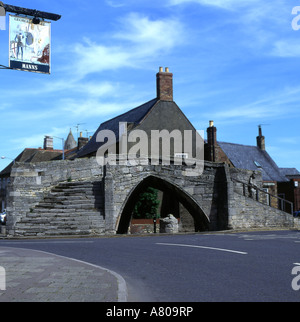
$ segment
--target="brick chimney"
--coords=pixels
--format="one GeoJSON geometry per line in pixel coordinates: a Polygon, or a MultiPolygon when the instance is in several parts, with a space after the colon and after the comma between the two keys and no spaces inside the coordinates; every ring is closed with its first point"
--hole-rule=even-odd
{"type": "Polygon", "coordinates": [[[216,162],[216,154],[217,140],[217,136],[216,134],[217,130],[215,126],[213,121],[209,121],[209,126],[207,129],[207,143],[208,149],[207,147],[208,153],[208,157],[207,155],[208,161],[216,162]]]}
{"type": "Polygon", "coordinates": [[[45,136],[44,141],[44,150],[53,150],[53,138],[49,136],[45,136]]]}
{"type": "Polygon", "coordinates": [[[156,76],[157,82],[157,97],[159,100],[166,101],[173,101],[173,74],[169,72],[169,68],[167,67],[165,68],[165,72],[164,72],[162,67],[160,67],[158,72],[156,76]]]}
{"type": "Polygon", "coordinates": [[[80,132],[80,136],[78,138],[78,145],[77,149],[79,150],[88,143],[89,139],[87,138],[82,136],[82,132],[80,132]]]}
{"type": "Polygon", "coordinates": [[[258,126],[259,130],[259,135],[256,137],[257,141],[257,147],[264,151],[265,151],[265,138],[262,134],[262,132],[261,125],[258,126]]]}

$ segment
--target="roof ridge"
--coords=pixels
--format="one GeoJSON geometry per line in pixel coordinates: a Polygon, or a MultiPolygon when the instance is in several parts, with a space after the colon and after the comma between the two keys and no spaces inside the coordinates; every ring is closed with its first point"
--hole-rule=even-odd
{"type": "Polygon", "coordinates": [[[100,124],[98,128],[93,135],[89,142],[78,151],[76,157],[82,157],[89,154],[96,152],[99,147],[99,142],[96,142],[96,138],[98,134],[102,129],[106,129],[106,127],[110,128],[115,134],[118,139],[119,124],[115,125],[118,121],[127,122],[131,122],[130,119],[135,123],[139,123],[145,116],[153,106],[157,103],[158,99],[154,98],[132,109],[131,109],[124,113],[116,116],[100,124]],[[141,112],[139,113],[139,109],[141,112]]]}
{"type": "Polygon", "coordinates": [[[222,145],[222,143],[227,144],[237,145],[241,146],[250,147],[259,148],[255,145],[244,144],[238,143],[227,142],[221,141],[217,141],[217,143],[221,143],[222,145]]]}
{"type": "Polygon", "coordinates": [[[157,100],[157,98],[153,98],[155,99],[152,99],[136,107],[129,110],[128,111],[118,115],[108,120],[105,120],[107,121],[101,123],[100,125],[103,125],[109,122],[113,121],[113,120],[123,116],[130,112],[131,112],[139,108],[140,108],[145,105],[150,103],[152,101],[157,100]]]}

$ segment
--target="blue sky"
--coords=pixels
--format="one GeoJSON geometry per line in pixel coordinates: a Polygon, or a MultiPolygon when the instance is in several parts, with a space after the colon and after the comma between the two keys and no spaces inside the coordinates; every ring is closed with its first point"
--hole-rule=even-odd
{"type": "MultiPolygon", "coordinates": [[[[52,23],[51,75],[46,75],[20,71],[0,70],[0,102],[1,128],[0,155],[14,159],[24,148],[42,146],[44,136],[49,135],[66,138],[70,128],[77,135],[76,125],[80,123],[79,130],[92,135],[102,122],[156,97],[156,76],[159,66],[169,67],[173,75],[175,101],[197,129],[206,130],[209,120],[213,120],[217,130],[218,140],[255,146],[259,123],[263,124],[262,129],[266,139],[266,149],[280,167],[296,167],[300,172],[300,133],[299,129],[300,105],[300,32],[293,29],[291,23],[296,16],[291,11],[300,1],[262,0],[106,0],[101,1],[91,0],[84,1],[72,0],[10,0],[7,4],[61,14],[61,20],[52,23]]],[[[0,32],[0,64],[8,65],[8,30],[0,32]]],[[[0,169],[4,168],[11,160],[0,160],[0,169]]],[[[54,139],[54,148],[61,148],[61,140],[54,139]]]]}

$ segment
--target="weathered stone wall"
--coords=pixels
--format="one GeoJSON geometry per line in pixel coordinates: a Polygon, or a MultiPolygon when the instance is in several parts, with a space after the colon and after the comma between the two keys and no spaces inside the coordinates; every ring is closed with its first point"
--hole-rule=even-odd
{"type": "MultiPolygon", "coordinates": [[[[13,235],[17,225],[22,222],[22,231],[26,230],[26,216],[43,201],[54,187],[64,182],[93,181],[101,182],[103,190],[104,207],[101,211],[102,215],[100,227],[106,234],[115,234],[124,218],[127,205],[132,202],[131,197],[147,179],[154,179],[150,183],[162,184],[162,189],[166,189],[188,204],[181,203],[193,211],[193,219],[199,214],[200,225],[202,230],[218,230],[262,227],[293,227],[293,216],[262,204],[248,197],[244,197],[240,187],[233,179],[248,183],[253,172],[231,168],[224,164],[205,162],[203,173],[197,176],[186,176],[186,165],[132,165],[124,161],[122,165],[108,165],[103,168],[97,164],[95,157],[88,159],[77,159],[73,161],[57,161],[34,163],[16,163],[12,170],[11,181],[8,192],[8,216],[7,229],[8,233],[13,235]]],[[[256,172],[254,182],[259,188],[262,183],[261,174],[256,172]]],[[[180,219],[183,227],[190,220],[191,216],[185,214],[180,219]]],[[[130,222],[130,216],[128,221],[127,229],[130,222]]]]}
{"type": "Polygon", "coordinates": [[[250,176],[254,173],[255,177],[252,183],[261,189],[262,185],[262,179],[260,171],[254,171],[232,168],[228,168],[228,175],[231,180],[228,179],[229,205],[228,228],[232,229],[255,228],[284,227],[293,227],[293,216],[290,214],[271,207],[265,204],[265,200],[259,195],[259,201],[255,200],[256,195],[251,198],[249,196],[249,187],[246,185],[244,189],[242,184],[234,180],[238,180],[247,184],[249,183],[250,176]],[[243,189],[247,190],[245,197],[243,189]]]}
{"type": "Polygon", "coordinates": [[[300,218],[298,217],[294,217],[294,228],[300,230],[300,218]]]}
{"type": "Polygon", "coordinates": [[[94,157],[90,159],[77,159],[73,161],[56,161],[33,163],[16,163],[11,172],[11,181],[8,188],[7,227],[8,234],[14,234],[14,227],[17,222],[35,207],[38,203],[42,201],[49,191],[58,184],[62,182],[77,181],[93,179],[93,180],[97,179],[102,180],[102,167],[99,166],[94,157]]]}
{"type": "Polygon", "coordinates": [[[243,196],[237,193],[234,193],[234,198],[231,204],[230,214],[228,220],[228,224],[229,228],[233,229],[254,228],[260,228],[283,227],[293,227],[293,216],[290,214],[268,206],[260,203],[248,197],[243,196]]]}

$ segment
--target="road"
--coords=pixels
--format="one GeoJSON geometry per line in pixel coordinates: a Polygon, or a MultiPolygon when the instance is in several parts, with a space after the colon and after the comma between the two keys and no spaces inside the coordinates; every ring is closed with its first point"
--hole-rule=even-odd
{"type": "Polygon", "coordinates": [[[224,301],[300,301],[300,292],[297,288],[300,284],[300,278],[292,274],[293,267],[300,266],[300,231],[269,231],[264,232],[230,233],[175,235],[155,235],[144,237],[119,236],[115,237],[67,239],[13,240],[0,240],[0,246],[22,248],[40,250],[80,260],[104,267],[114,271],[121,275],[127,283],[129,292],[129,301],[177,302],[224,301]]]}

